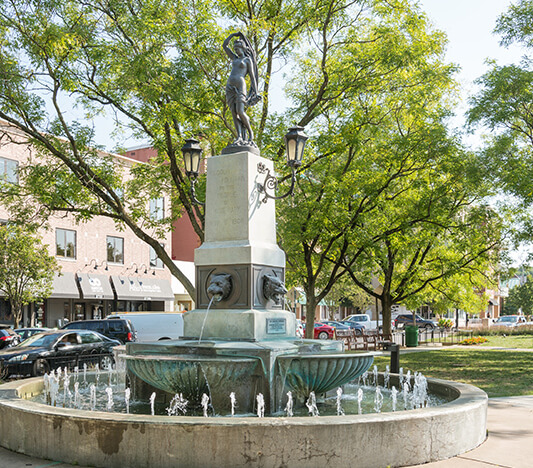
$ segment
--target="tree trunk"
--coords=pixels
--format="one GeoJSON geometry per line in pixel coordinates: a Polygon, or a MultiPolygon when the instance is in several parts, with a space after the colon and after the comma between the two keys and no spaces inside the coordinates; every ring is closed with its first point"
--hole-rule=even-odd
{"type": "MultiPolygon", "coordinates": [[[[389,334],[392,332],[391,327],[391,320],[392,300],[391,295],[385,292],[379,298],[381,302],[382,306],[383,334],[389,334]]],[[[379,314],[376,315],[379,317],[379,314]]]]}
{"type": "Polygon", "coordinates": [[[11,305],[14,322],[14,329],[21,328],[20,323],[22,316],[22,305],[21,305],[16,302],[12,301],[10,301],[11,305]]]}
{"type": "Polygon", "coordinates": [[[314,327],[315,321],[316,301],[314,295],[310,295],[308,291],[306,291],[306,324],[305,337],[308,339],[314,339],[314,327]]]}

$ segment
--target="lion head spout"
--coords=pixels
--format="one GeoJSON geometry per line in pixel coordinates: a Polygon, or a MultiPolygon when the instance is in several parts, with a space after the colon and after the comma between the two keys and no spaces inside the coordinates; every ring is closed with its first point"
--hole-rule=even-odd
{"type": "Polygon", "coordinates": [[[210,282],[207,291],[208,295],[213,298],[217,302],[227,299],[231,293],[232,289],[232,282],[231,275],[227,274],[213,274],[210,279],[210,282]]]}
{"type": "Polygon", "coordinates": [[[263,276],[263,294],[267,300],[272,300],[276,305],[281,305],[283,300],[283,296],[288,292],[282,280],[274,275],[267,274],[263,276]]]}

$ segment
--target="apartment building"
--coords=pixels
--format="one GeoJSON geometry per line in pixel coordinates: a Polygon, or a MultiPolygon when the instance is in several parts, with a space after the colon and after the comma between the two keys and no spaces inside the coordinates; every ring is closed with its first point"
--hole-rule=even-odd
{"type": "MultiPolygon", "coordinates": [[[[105,217],[96,217],[79,225],[70,214],[53,215],[48,221],[48,226],[39,232],[42,241],[48,246],[50,254],[56,257],[60,270],[56,274],[51,296],[27,307],[24,314],[24,325],[38,323],[44,326],[53,327],[72,320],[101,318],[115,311],[157,311],[174,310],[174,295],[171,288],[171,274],[149,245],[138,239],[129,228],[119,229],[113,220],[105,217]]],[[[9,132],[9,138],[0,138],[0,177],[14,183],[18,183],[18,169],[30,163],[35,150],[29,145],[20,143],[24,138],[5,123],[0,122],[0,135],[9,132]]],[[[169,210],[169,199],[162,193],[161,197],[150,202],[150,210],[154,216],[161,216],[169,210]]],[[[9,305],[0,291],[0,322],[9,323],[11,319],[9,305]]],[[[131,166],[141,163],[125,156],[112,154],[114,161],[122,167],[126,174],[131,166]]],[[[169,253],[171,252],[171,233],[169,232],[160,242],[169,253]]],[[[0,222],[9,222],[9,215],[0,200],[0,222]]]]}

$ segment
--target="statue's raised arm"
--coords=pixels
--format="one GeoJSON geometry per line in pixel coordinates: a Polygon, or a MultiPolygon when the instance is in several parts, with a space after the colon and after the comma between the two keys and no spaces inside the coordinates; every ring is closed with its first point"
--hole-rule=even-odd
{"type": "Polygon", "coordinates": [[[255,104],[261,100],[261,96],[258,94],[257,73],[257,62],[254,50],[247,38],[241,32],[233,33],[224,40],[223,45],[223,49],[232,62],[231,70],[226,87],[226,100],[232,115],[235,128],[236,138],[231,146],[234,147],[244,146],[255,147],[253,131],[252,131],[249,118],[246,113],[246,108],[255,104]],[[248,74],[250,82],[250,88],[248,94],[245,79],[248,74]],[[237,38],[233,43],[233,51],[229,44],[233,38],[237,38]]]}

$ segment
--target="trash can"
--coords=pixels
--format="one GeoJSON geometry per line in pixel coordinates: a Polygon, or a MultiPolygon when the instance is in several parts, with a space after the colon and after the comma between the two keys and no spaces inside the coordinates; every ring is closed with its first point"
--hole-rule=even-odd
{"type": "Polygon", "coordinates": [[[406,326],[405,329],[405,334],[406,340],[405,342],[407,347],[417,347],[418,343],[419,331],[417,326],[406,326]]]}

